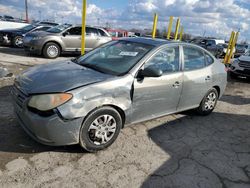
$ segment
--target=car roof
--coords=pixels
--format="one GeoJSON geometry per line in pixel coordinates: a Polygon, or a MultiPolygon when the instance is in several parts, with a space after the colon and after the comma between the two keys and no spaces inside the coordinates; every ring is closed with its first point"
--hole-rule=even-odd
{"type": "Polygon", "coordinates": [[[128,37],[126,38],[122,38],[118,40],[120,40],[134,42],[146,44],[156,46],[160,46],[165,44],[176,43],[182,43],[184,42],[172,41],[165,39],[154,39],[146,37],[128,37]]]}

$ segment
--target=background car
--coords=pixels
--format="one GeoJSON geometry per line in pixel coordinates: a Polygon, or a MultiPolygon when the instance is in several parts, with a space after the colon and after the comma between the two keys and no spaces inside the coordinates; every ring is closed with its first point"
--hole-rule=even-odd
{"type": "Polygon", "coordinates": [[[234,60],[229,69],[230,73],[229,71],[231,77],[234,78],[239,77],[237,76],[241,76],[245,77],[250,78],[250,50],[245,53],[245,54],[234,60]]]}
{"type": "MultiPolygon", "coordinates": [[[[54,58],[58,57],[62,53],[76,53],[81,51],[81,25],[63,24],[52,28],[46,31],[27,34],[24,39],[24,47],[27,52],[30,53],[41,55],[48,58],[54,58]]],[[[85,51],[89,51],[113,39],[110,36],[107,31],[102,28],[96,27],[87,26],[86,28],[85,47],[85,51]]]]}
{"type": "Polygon", "coordinates": [[[236,44],[234,57],[240,57],[240,56],[245,54],[247,51],[248,45],[244,44],[236,44]]]}
{"type": "Polygon", "coordinates": [[[88,151],[94,152],[110,146],[117,138],[121,129],[128,125],[148,120],[169,114],[195,108],[200,115],[208,115],[214,110],[218,98],[222,96],[227,82],[227,77],[224,65],[206,50],[195,45],[164,40],[135,37],[137,38],[126,38],[106,44],[76,59],[54,63],[50,63],[31,68],[18,77],[15,81],[12,93],[14,99],[15,113],[20,124],[29,135],[39,142],[49,145],[62,145],[79,144],[88,151]]]}
{"type": "Polygon", "coordinates": [[[28,25],[18,29],[8,29],[0,30],[0,44],[3,45],[9,45],[15,47],[19,47],[17,48],[23,47],[23,37],[28,33],[34,32],[37,31],[44,31],[52,27],[53,26],[45,25],[28,25]]]}

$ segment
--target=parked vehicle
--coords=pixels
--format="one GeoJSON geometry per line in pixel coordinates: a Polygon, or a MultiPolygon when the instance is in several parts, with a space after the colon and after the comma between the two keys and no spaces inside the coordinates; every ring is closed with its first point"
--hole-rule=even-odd
{"type": "Polygon", "coordinates": [[[248,45],[242,44],[236,44],[236,48],[235,52],[234,57],[240,57],[240,56],[245,54],[247,51],[248,45]]]}
{"type": "Polygon", "coordinates": [[[118,40],[120,38],[124,37],[128,37],[128,31],[124,30],[116,29],[107,29],[108,33],[112,36],[112,40],[118,40]]]}
{"type": "MultiPolygon", "coordinates": [[[[52,28],[48,30],[43,32],[31,33],[25,36],[24,41],[24,47],[27,52],[45,56],[47,58],[54,58],[58,57],[61,53],[70,52],[81,52],[81,26],[76,25],[74,26],[70,24],[64,24],[52,28]]],[[[86,28],[85,47],[85,51],[89,51],[107,42],[112,40],[108,32],[101,28],[87,26],[86,28]]]]}
{"type": "Polygon", "coordinates": [[[243,55],[239,57],[240,58],[234,60],[229,69],[230,76],[233,78],[235,78],[239,76],[247,77],[250,78],[250,50],[248,51],[243,55]]]}
{"type": "Polygon", "coordinates": [[[92,152],[103,149],[111,145],[116,139],[121,129],[127,125],[194,108],[202,115],[209,115],[216,106],[217,99],[224,93],[227,78],[224,65],[207,51],[195,45],[156,39],[138,38],[126,38],[106,44],[78,58],[66,61],[41,65],[33,67],[26,71],[15,80],[12,93],[14,99],[15,113],[20,124],[29,135],[39,142],[49,145],[60,145],[79,144],[85,149],[92,152]]]}
{"type": "Polygon", "coordinates": [[[44,31],[50,28],[51,28],[51,26],[41,25],[28,25],[18,29],[8,29],[0,30],[0,44],[3,45],[10,45],[14,47],[19,47],[17,48],[23,47],[23,37],[28,33],[30,33],[36,31],[44,31]]]}

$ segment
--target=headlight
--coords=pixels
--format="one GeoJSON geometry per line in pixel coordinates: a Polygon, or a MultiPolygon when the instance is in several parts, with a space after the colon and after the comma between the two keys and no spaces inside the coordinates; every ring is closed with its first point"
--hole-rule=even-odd
{"type": "Polygon", "coordinates": [[[60,93],[56,94],[48,94],[36,95],[32,96],[32,97],[29,101],[28,106],[39,110],[42,111],[47,111],[55,108],[65,103],[71,99],[72,98],[72,94],[66,93],[60,93]]]}
{"type": "Polygon", "coordinates": [[[40,36],[36,36],[38,37],[33,37],[32,40],[39,40],[43,38],[40,36]]]}

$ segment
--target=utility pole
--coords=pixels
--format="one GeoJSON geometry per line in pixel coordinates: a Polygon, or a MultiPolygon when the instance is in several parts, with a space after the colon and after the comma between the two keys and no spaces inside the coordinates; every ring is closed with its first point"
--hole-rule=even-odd
{"type": "Polygon", "coordinates": [[[28,15],[28,4],[27,0],[25,0],[25,4],[26,16],[26,22],[28,23],[29,22],[28,15]]]}

